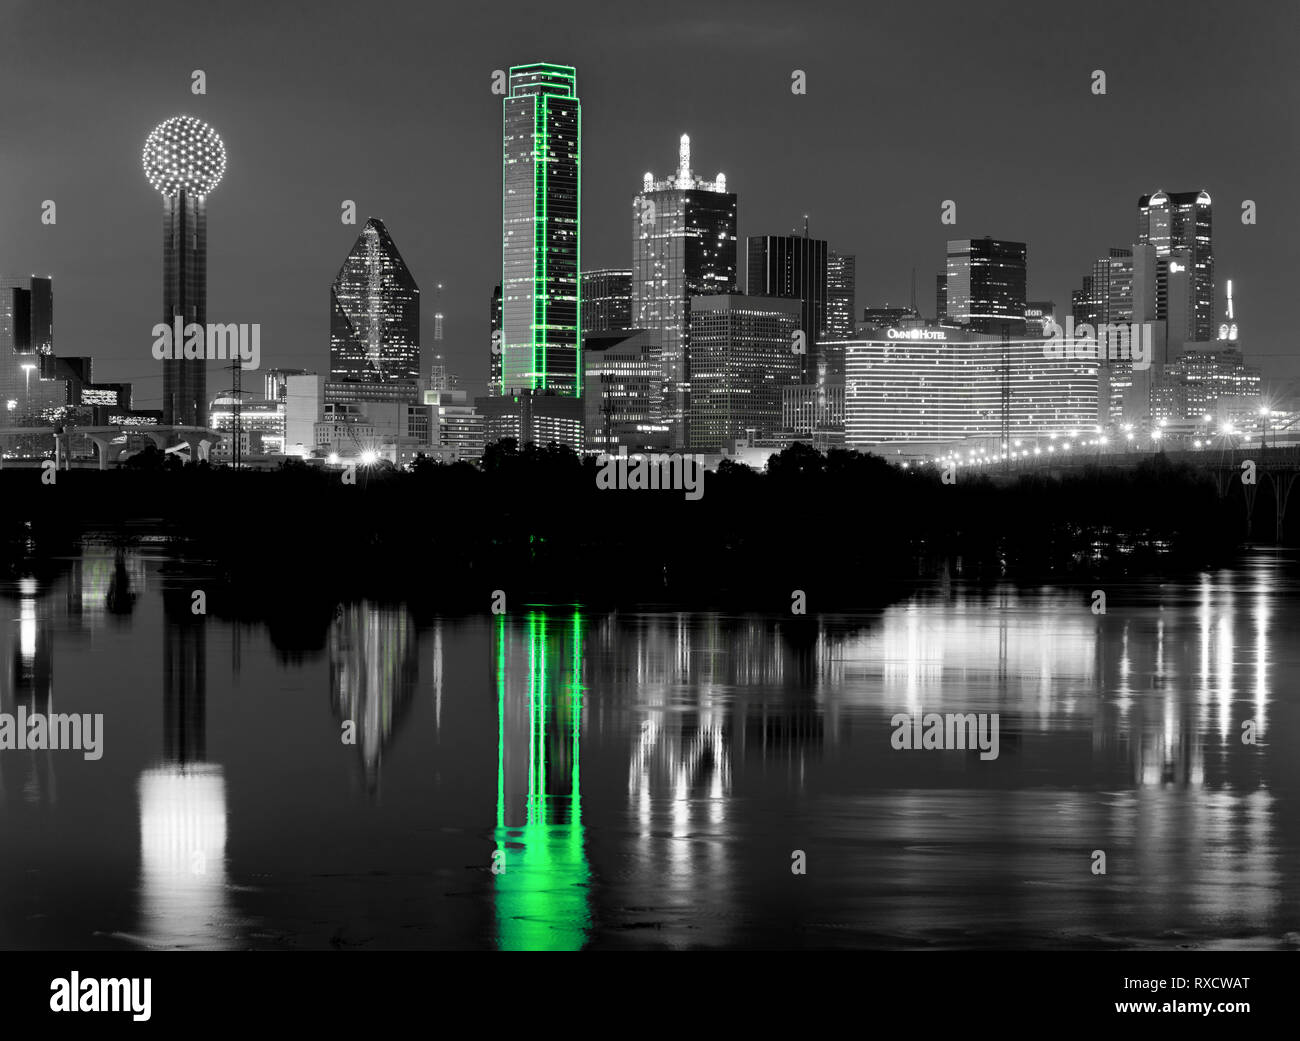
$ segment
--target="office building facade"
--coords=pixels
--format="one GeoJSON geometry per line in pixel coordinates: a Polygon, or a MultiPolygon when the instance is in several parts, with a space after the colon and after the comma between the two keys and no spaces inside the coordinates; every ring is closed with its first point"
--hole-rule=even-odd
{"type": "Polygon", "coordinates": [[[63,384],[41,379],[43,360],[53,356],[53,291],[50,277],[0,275],[0,427],[29,427],[49,424],[54,416],[54,411],[67,403],[63,384]]]}
{"type": "Polygon", "coordinates": [[[1138,198],[1138,243],[1152,246],[1157,258],[1167,258],[1176,250],[1187,250],[1181,262],[1187,264],[1190,277],[1190,340],[1203,342],[1213,340],[1215,321],[1215,282],[1213,240],[1213,210],[1211,197],[1207,191],[1172,193],[1161,190],[1138,198]]]}
{"type": "Polygon", "coordinates": [[[917,330],[915,340],[896,329],[877,339],[846,343],[845,431],[847,447],[861,449],[892,442],[945,443],[970,438],[1001,437],[1005,403],[1009,405],[1008,424],[1013,436],[1065,435],[1095,428],[1098,417],[1098,367],[1096,361],[1051,358],[1047,349],[1049,341],[1018,338],[1004,344],[1000,334],[976,334],[954,329],[917,330]],[[1004,382],[1010,386],[1009,403],[1003,396],[1004,382]]]}
{"type": "Polygon", "coordinates": [[[586,334],[632,329],[632,273],[630,269],[597,269],[582,273],[582,332],[585,338],[586,334]]]}
{"type": "Polygon", "coordinates": [[[691,167],[690,137],[681,135],[677,171],[668,178],[656,180],[650,172],[644,175],[641,193],[633,201],[632,319],[634,327],[647,330],[661,349],[664,405],[663,418],[670,428],[672,445],[679,448],[689,445],[689,349],[691,300],[706,295],[735,293],[737,288],[737,196],[728,190],[724,173],[711,181],[696,176],[691,167]]]}
{"type": "Polygon", "coordinates": [[[691,389],[689,411],[690,451],[712,453],[734,450],[736,439],[773,437],[781,428],[784,389],[801,383],[802,367],[800,358],[791,350],[792,336],[802,319],[802,304],[799,300],[729,294],[695,297],[690,302],[690,355],[691,389]]]}
{"type": "Polygon", "coordinates": [[[662,364],[659,347],[645,329],[589,333],[584,336],[586,451],[616,454],[622,447],[632,452],[656,449],[661,450],[668,448],[668,429],[662,418],[662,364]]]}
{"type": "Polygon", "coordinates": [[[330,383],[382,384],[418,380],[421,374],[420,291],[384,223],[374,217],[368,219],[331,286],[330,383]]]}
{"type": "Polygon", "coordinates": [[[802,307],[799,327],[806,335],[806,352],[802,357],[804,383],[815,383],[820,353],[817,345],[826,339],[826,314],[828,245],[826,241],[808,237],[806,233],[802,236],[749,236],[747,244],[746,294],[752,297],[769,296],[800,300],[802,307]]]}
{"type": "Polygon", "coordinates": [[[553,394],[572,397],[581,396],[580,333],[580,186],[581,110],[573,67],[539,63],[510,68],[508,94],[503,101],[503,271],[501,388],[504,393],[553,394]]]}
{"type": "Polygon", "coordinates": [[[1026,328],[1026,338],[1040,338],[1045,336],[1047,324],[1056,320],[1056,304],[1052,301],[1027,301],[1025,318],[1026,328]]]}
{"type": "Polygon", "coordinates": [[[826,338],[830,340],[847,340],[854,338],[856,323],[856,257],[852,254],[842,254],[830,249],[827,256],[826,277],[826,338]]]}
{"type": "Polygon", "coordinates": [[[948,324],[959,325],[975,333],[1000,333],[1005,329],[1013,335],[1023,335],[1026,300],[1027,249],[1024,243],[985,238],[950,240],[947,245],[946,293],[944,303],[945,320],[948,324]]]}

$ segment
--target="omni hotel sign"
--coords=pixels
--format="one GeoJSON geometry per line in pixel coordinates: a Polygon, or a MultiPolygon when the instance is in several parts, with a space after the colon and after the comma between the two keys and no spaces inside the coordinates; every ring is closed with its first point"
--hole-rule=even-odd
{"type": "Polygon", "coordinates": [[[908,329],[902,330],[894,328],[889,328],[886,334],[889,340],[932,341],[946,341],[947,337],[946,331],[933,329],[908,329]]]}

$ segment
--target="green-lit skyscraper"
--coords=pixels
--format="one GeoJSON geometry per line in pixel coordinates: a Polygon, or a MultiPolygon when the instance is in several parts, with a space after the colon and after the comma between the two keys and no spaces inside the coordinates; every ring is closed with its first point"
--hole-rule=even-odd
{"type": "Polygon", "coordinates": [[[506,394],[553,395],[574,398],[581,396],[579,272],[580,149],[581,117],[573,67],[538,63],[510,68],[508,93],[503,103],[503,270],[501,391],[506,394]]]}

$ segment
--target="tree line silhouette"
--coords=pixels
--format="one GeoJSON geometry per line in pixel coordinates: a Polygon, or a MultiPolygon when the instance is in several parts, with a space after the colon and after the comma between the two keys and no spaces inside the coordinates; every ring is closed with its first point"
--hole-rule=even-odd
{"type": "Polygon", "coordinates": [[[874,455],[796,445],[774,455],[761,473],[726,459],[704,478],[704,496],[693,502],[680,490],[598,489],[597,462],[561,446],[520,445],[508,439],[489,446],[478,465],[419,460],[406,472],[387,466],[358,468],[352,485],[338,471],[291,461],[272,471],[180,464],[155,450],[140,453],[114,471],[72,470],[43,485],[39,469],[2,470],[4,558],[11,568],[33,555],[58,554],[84,537],[128,538],[144,532],[179,539],[188,559],[205,563],[239,596],[316,600],[352,596],[388,596],[441,609],[480,610],[498,588],[515,602],[583,602],[594,606],[683,605],[789,612],[793,590],[805,592],[811,610],[875,606],[890,601],[919,579],[946,569],[977,580],[1085,578],[1119,572],[1161,571],[1225,563],[1243,542],[1240,519],[1217,497],[1212,479],[1158,456],[1131,471],[1091,470],[1062,476],[1028,475],[1008,479],[959,471],[955,484],[943,484],[935,467],[901,469],[874,455]]]}

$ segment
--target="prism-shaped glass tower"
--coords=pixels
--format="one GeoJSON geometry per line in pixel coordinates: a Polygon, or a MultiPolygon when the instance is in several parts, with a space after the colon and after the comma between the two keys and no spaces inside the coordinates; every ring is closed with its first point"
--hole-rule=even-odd
{"type": "Polygon", "coordinates": [[[418,380],[421,376],[420,291],[384,223],[373,217],[368,219],[331,286],[331,380],[340,382],[387,383],[418,380]]]}

